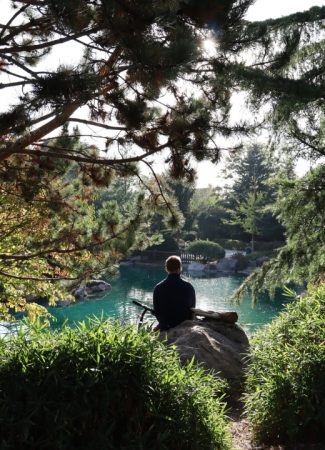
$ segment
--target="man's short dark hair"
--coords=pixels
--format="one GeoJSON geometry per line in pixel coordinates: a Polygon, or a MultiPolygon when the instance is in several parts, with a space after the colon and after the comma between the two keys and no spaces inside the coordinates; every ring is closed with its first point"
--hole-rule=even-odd
{"type": "Polygon", "coordinates": [[[177,272],[182,268],[181,258],[179,256],[173,255],[166,259],[165,266],[167,271],[172,273],[177,272]]]}

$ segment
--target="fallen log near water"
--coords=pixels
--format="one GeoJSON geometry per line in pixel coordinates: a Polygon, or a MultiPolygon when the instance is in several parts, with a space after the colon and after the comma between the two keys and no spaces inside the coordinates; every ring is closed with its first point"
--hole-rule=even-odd
{"type": "Polygon", "coordinates": [[[238,316],[237,312],[233,311],[224,311],[220,312],[210,311],[206,311],[196,308],[191,308],[191,309],[195,316],[203,317],[213,319],[224,322],[229,323],[236,323],[238,320],[238,316]]]}

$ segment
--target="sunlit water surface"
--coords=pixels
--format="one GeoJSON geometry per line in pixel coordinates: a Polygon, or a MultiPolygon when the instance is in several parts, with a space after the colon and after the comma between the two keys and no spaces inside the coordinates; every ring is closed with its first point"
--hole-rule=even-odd
{"type": "MultiPolygon", "coordinates": [[[[56,320],[53,326],[57,327],[66,321],[70,324],[84,320],[88,317],[99,316],[109,317],[120,320],[126,323],[137,323],[141,310],[131,302],[135,299],[152,307],[152,293],[154,286],[166,276],[164,270],[157,267],[138,267],[122,267],[119,274],[116,278],[109,281],[113,289],[103,297],[80,301],[66,307],[54,308],[48,308],[56,320]]],[[[245,276],[220,274],[220,275],[191,274],[184,272],[183,277],[192,283],[195,288],[197,297],[197,307],[202,309],[219,311],[230,310],[238,312],[240,325],[249,333],[255,331],[272,320],[280,311],[288,300],[279,293],[272,301],[267,295],[260,296],[256,305],[253,306],[251,297],[246,295],[238,305],[230,302],[230,296],[243,280],[245,276]]]]}

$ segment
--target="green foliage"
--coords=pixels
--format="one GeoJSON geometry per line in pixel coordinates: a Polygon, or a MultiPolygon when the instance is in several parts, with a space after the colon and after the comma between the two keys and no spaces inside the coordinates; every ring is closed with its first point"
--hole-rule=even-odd
{"type": "Polygon", "coordinates": [[[64,328],[59,332],[41,331],[36,326],[11,337],[9,342],[1,341],[0,386],[0,447],[7,450],[21,448],[26,450],[43,449],[118,449],[129,450],[154,448],[161,450],[176,448],[182,449],[229,450],[229,438],[225,429],[224,405],[220,402],[226,383],[206,373],[192,362],[182,368],[175,350],[166,348],[153,334],[142,329],[138,334],[132,326],[125,327],[117,323],[105,322],[95,319],[88,324],[80,323],[76,329],[64,328]]]}
{"type": "MultiPolygon", "coordinates": [[[[289,152],[315,158],[321,157],[324,153],[324,134],[322,130],[322,122],[324,115],[324,50],[325,42],[323,34],[323,26],[325,15],[324,6],[295,13],[289,16],[266,20],[261,22],[242,22],[236,29],[236,39],[233,38],[232,31],[227,30],[223,36],[223,46],[232,48],[240,54],[243,50],[255,56],[249,67],[241,62],[227,65],[227,71],[228,83],[231,82],[249,92],[252,106],[258,113],[263,114],[263,108],[271,99],[272,108],[268,115],[275,131],[285,137],[286,142],[293,143],[289,152]]],[[[219,73],[222,69],[218,64],[216,69],[219,73]]]]}
{"type": "Polygon", "coordinates": [[[247,248],[247,243],[238,240],[230,239],[218,239],[215,241],[225,249],[234,250],[245,250],[246,246],[247,248]]]}
{"type": "Polygon", "coordinates": [[[170,252],[176,252],[176,254],[179,250],[179,247],[176,239],[173,233],[167,231],[163,231],[165,232],[162,232],[162,237],[163,241],[159,244],[150,247],[149,250],[154,250],[170,252]]]}
{"type": "MultiPolygon", "coordinates": [[[[107,185],[113,175],[102,166],[92,173],[81,169],[75,161],[68,164],[42,156],[35,158],[23,155],[11,159],[4,167],[0,166],[0,311],[0,320],[10,320],[13,313],[27,311],[31,317],[41,313],[46,314],[46,310],[32,301],[38,298],[47,298],[50,304],[69,298],[69,289],[82,281],[111,271],[122,256],[136,249],[142,249],[152,242],[148,230],[151,215],[154,208],[150,199],[139,191],[132,191],[132,202],[127,202],[123,196],[123,181],[118,176],[111,189],[97,188],[88,184],[100,186],[107,185]],[[110,190],[111,196],[99,195],[110,190]]],[[[64,127],[58,139],[52,140],[52,145],[74,152],[79,150],[90,154],[79,140],[78,129],[74,129],[73,136],[69,135],[68,127],[64,127]]]]}
{"type": "Polygon", "coordinates": [[[130,177],[123,177],[115,178],[108,187],[103,188],[99,188],[96,193],[95,204],[95,209],[100,210],[105,202],[110,201],[116,202],[118,206],[119,210],[124,217],[126,217],[130,214],[130,210],[136,201],[137,196],[138,196],[142,189],[141,188],[134,177],[128,176],[130,177]]]}
{"type": "Polygon", "coordinates": [[[246,385],[247,394],[245,399],[248,416],[252,424],[256,437],[261,441],[266,441],[274,443],[278,440],[282,442],[287,441],[300,442],[310,439],[318,439],[322,435],[325,425],[325,317],[324,313],[325,305],[325,284],[321,283],[318,287],[310,287],[309,291],[303,295],[301,299],[287,306],[285,310],[264,330],[259,332],[251,342],[250,364],[248,369],[246,385]]]}
{"type": "Polygon", "coordinates": [[[224,171],[226,179],[232,181],[230,190],[226,193],[233,199],[235,199],[240,202],[246,198],[248,193],[255,191],[260,192],[264,192],[270,198],[272,191],[266,182],[271,177],[275,174],[278,169],[277,163],[260,144],[253,144],[242,149],[242,150],[229,155],[227,159],[227,163],[224,171]]]}
{"type": "MultiPolygon", "coordinates": [[[[26,216],[31,226],[18,225],[15,246],[3,245],[1,262],[1,284],[6,283],[10,298],[3,297],[5,314],[12,306],[23,309],[25,299],[39,279],[57,276],[76,279],[82,275],[90,276],[97,261],[105,268],[117,261],[121,254],[146,245],[146,228],[154,208],[168,210],[171,216],[165,228],[178,227],[181,217],[161,189],[152,189],[137,171],[135,164],[141,160],[153,171],[152,158],[163,150],[169,174],[175,179],[193,180],[195,175],[190,161],[207,159],[217,162],[221,152],[213,136],[247,135],[251,128],[248,122],[233,124],[231,110],[232,91],[240,89],[250,93],[253,108],[261,113],[261,123],[268,113],[275,128],[295,138],[304,152],[314,157],[324,154],[324,41],[321,34],[325,15],[324,7],[282,18],[252,24],[242,19],[253,0],[224,0],[150,2],[146,0],[85,2],[78,0],[44,0],[40,2],[27,2],[13,13],[7,24],[0,24],[0,72],[8,81],[0,84],[0,90],[10,99],[13,89],[20,89],[20,96],[13,95],[14,103],[0,112],[0,182],[3,195],[12,195],[12,208],[2,214],[1,221],[9,221],[9,228],[2,228],[8,245],[7,233],[12,233],[17,212],[31,210],[26,216]],[[150,194],[140,194],[132,203],[135,207],[121,213],[121,206],[111,201],[106,203],[103,212],[94,211],[86,187],[107,187],[114,176],[137,176],[150,194]],[[71,120],[83,123],[96,141],[106,143],[100,149],[47,137],[71,120]],[[72,42],[80,48],[80,61],[54,64],[45,73],[42,61],[59,43],[63,46],[72,42]],[[26,257],[33,268],[33,279],[28,286],[14,286],[26,257]],[[205,54],[200,45],[213,27],[218,35],[215,56],[205,54]],[[68,161],[74,161],[79,185],[66,186],[68,178],[64,168],[68,161]],[[45,245],[45,231],[61,247],[45,245]],[[59,249],[61,270],[48,264],[57,258],[59,249]],[[77,119],[81,107],[90,113],[86,119],[77,119]],[[26,237],[28,251],[22,254],[26,237]],[[37,231],[41,232],[41,241],[37,242],[37,231]],[[47,231],[42,219],[50,224],[47,231]],[[90,254],[97,255],[90,262],[90,254]]],[[[218,202],[213,211],[203,211],[198,220],[202,238],[226,237],[227,204],[218,202]]],[[[298,260],[285,251],[280,258],[279,271],[284,261],[298,260]]],[[[268,221],[267,227],[273,240],[275,232],[268,221]]],[[[6,208],[8,201],[0,199],[1,207],[6,208]]],[[[22,272],[24,277],[29,268],[27,263],[22,272]]],[[[302,267],[306,266],[301,252],[302,267]]],[[[244,238],[233,233],[232,238],[244,238]]]]}
{"type": "Polygon", "coordinates": [[[232,182],[231,186],[227,189],[224,202],[224,206],[227,208],[228,216],[223,220],[233,226],[235,234],[239,227],[246,232],[237,238],[247,240],[247,234],[248,232],[254,240],[257,234],[263,240],[283,239],[283,229],[274,215],[270,210],[270,206],[274,205],[275,197],[276,187],[270,185],[269,181],[281,168],[280,164],[259,144],[255,144],[244,148],[241,152],[232,154],[228,157],[225,172],[226,178],[232,182]]]}
{"type": "Polygon", "coordinates": [[[217,243],[206,240],[207,241],[201,240],[200,240],[192,242],[187,248],[187,252],[195,254],[200,255],[210,260],[219,259],[223,258],[225,256],[225,252],[223,248],[218,244],[217,243]]]}
{"type": "Polygon", "coordinates": [[[197,232],[195,231],[188,231],[190,232],[183,233],[183,238],[185,241],[189,241],[192,242],[196,240],[197,238],[197,232]]]}
{"type": "Polygon", "coordinates": [[[259,290],[267,288],[273,295],[276,287],[281,287],[290,282],[302,285],[307,282],[315,283],[324,276],[325,268],[325,165],[319,165],[304,177],[298,180],[293,180],[281,177],[275,180],[279,188],[277,200],[274,209],[280,221],[286,229],[286,244],[277,251],[276,256],[267,262],[248,277],[239,289],[236,295],[240,296],[246,289],[251,289],[254,296],[259,290]]]}
{"type": "Polygon", "coordinates": [[[225,238],[231,236],[231,227],[227,226],[224,222],[229,216],[222,203],[222,200],[218,191],[217,188],[208,187],[210,188],[197,189],[193,197],[190,210],[192,221],[198,229],[198,237],[201,239],[208,239],[216,242],[221,237],[225,238]]]}
{"type": "Polygon", "coordinates": [[[190,214],[190,202],[194,194],[195,188],[193,184],[185,181],[179,180],[174,180],[166,177],[165,182],[166,186],[171,195],[175,197],[179,208],[184,218],[184,222],[183,229],[189,229],[192,221],[190,214]]]}
{"type": "Polygon", "coordinates": [[[264,202],[264,194],[261,192],[250,192],[244,200],[238,206],[236,210],[230,211],[231,219],[228,223],[235,225],[240,225],[243,229],[245,231],[251,234],[252,240],[252,251],[254,251],[254,242],[256,235],[260,234],[261,232],[259,227],[259,223],[263,215],[263,211],[262,207],[264,202]]]}

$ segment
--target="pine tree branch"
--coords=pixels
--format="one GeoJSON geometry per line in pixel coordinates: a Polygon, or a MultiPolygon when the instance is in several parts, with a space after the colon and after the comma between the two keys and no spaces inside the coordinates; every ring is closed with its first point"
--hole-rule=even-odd
{"type": "Polygon", "coordinates": [[[67,120],[69,122],[75,122],[98,127],[110,130],[119,130],[126,131],[127,129],[126,127],[118,126],[111,126],[97,122],[91,120],[76,118],[72,117],[67,120]]]}
{"type": "Polygon", "coordinates": [[[304,139],[301,134],[298,133],[293,131],[292,134],[293,137],[299,141],[299,142],[324,156],[325,156],[325,147],[318,147],[307,141],[307,139],[304,139]]]}
{"type": "Polygon", "coordinates": [[[3,56],[0,51],[0,53],[2,58],[6,59],[7,60],[13,64],[13,65],[18,67],[29,74],[30,75],[34,78],[39,79],[39,75],[44,73],[49,74],[49,72],[36,72],[32,70],[27,67],[22,63],[21,63],[14,58],[8,55],[3,54],[3,56]]]}
{"type": "Polygon", "coordinates": [[[30,33],[34,33],[38,28],[39,30],[43,27],[50,24],[52,22],[47,18],[39,17],[41,18],[36,19],[32,19],[32,21],[24,23],[19,25],[13,26],[8,27],[8,28],[11,32],[7,35],[3,37],[2,42],[0,41],[1,46],[2,45],[9,45],[6,43],[15,38],[15,37],[20,35],[25,32],[30,33]]]}
{"type": "Polygon", "coordinates": [[[48,119],[52,117],[57,114],[57,111],[51,111],[51,112],[47,114],[40,117],[34,119],[29,122],[28,123],[29,126],[31,126],[48,119]]]}
{"type": "Polygon", "coordinates": [[[0,83],[0,89],[5,89],[9,87],[22,86],[33,84],[34,84],[33,81],[16,81],[18,82],[4,83],[0,83]]]}
{"type": "Polygon", "coordinates": [[[143,161],[147,157],[159,152],[170,145],[168,141],[167,143],[160,145],[151,150],[134,157],[115,159],[97,158],[81,156],[75,155],[70,153],[66,153],[66,151],[64,148],[56,147],[51,147],[51,146],[38,143],[38,147],[43,147],[51,150],[48,151],[44,150],[44,151],[37,149],[38,150],[25,149],[17,150],[13,153],[18,154],[24,154],[34,156],[41,156],[52,157],[56,159],[61,159],[84,163],[95,164],[106,166],[110,166],[129,163],[143,161]],[[60,150],[58,151],[51,151],[53,150],[60,150]]]}
{"type": "MultiPolygon", "coordinates": [[[[113,240],[123,236],[125,232],[129,229],[130,224],[129,223],[117,233],[112,233],[109,237],[97,242],[93,242],[89,244],[81,246],[76,246],[70,249],[66,249],[56,248],[56,247],[25,255],[23,254],[0,254],[0,260],[7,261],[13,260],[16,261],[24,261],[41,257],[48,255],[58,254],[62,255],[67,254],[71,254],[84,251],[93,249],[104,245],[113,240]]],[[[142,213],[142,208],[139,206],[136,214],[131,221],[135,221],[138,216],[142,213]]]]}
{"type": "Polygon", "coordinates": [[[17,78],[20,78],[24,80],[29,81],[29,78],[26,77],[15,73],[3,68],[0,68],[0,72],[4,73],[8,73],[7,74],[17,78]]]}
{"type": "Polygon", "coordinates": [[[0,42],[3,36],[6,31],[17,17],[23,12],[27,9],[28,5],[25,5],[19,9],[10,19],[4,26],[0,26],[2,27],[2,30],[0,34],[0,42]]]}
{"type": "Polygon", "coordinates": [[[173,211],[168,201],[167,200],[162,188],[161,184],[154,170],[151,165],[147,161],[143,161],[143,163],[145,163],[150,170],[155,180],[159,190],[161,196],[168,210],[172,217],[174,217],[175,216],[173,211]]]}
{"type": "Polygon", "coordinates": [[[71,36],[68,36],[57,39],[51,41],[47,41],[41,44],[29,45],[25,45],[13,47],[9,48],[1,49],[0,54],[16,54],[20,52],[31,52],[45,48],[52,48],[53,46],[74,40],[76,38],[87,36],[98,31],[98,28],[94,28],[92,29],[84,31],[71,36]]]}
{"type": "Polygon", "coordinates": [[[42,126],[19,139],[15,142],[7,145],[4,149],[0,151],[0,162],[3,161],[13,154],[19,153],[22,154],[31,154],[36,153],[32,151],[22,150],[26,147],[36,142],[40,139],[56,129],[63,125],[66,121],[83,103],[77,102],[71,102],[62,109],[64,110],[53,119],[42,126]]]}
{"type": "MultiPolygon", "coordinates": [[[[77,109],[83,105],[83,101],[74,101],[65,105],[60,113],[50,121],[36,129],[16,140],[16,142],[7,144],[4,148],[0,150],[0,162],[3,161],[13,154],[19,153],[22,154],[30,154],[28,150],[22,150],[32,144],[34,144],[45,136],[47,135],[64,124],[77,109]]],[[[110,72],[113,68],[121,52],[121,48],[117,47],[110,56],[105,68],[107,72],[110,72]]],[[[15,61],[14,59],[5,55],[5,58],[15,61]]],[[[25,70],[30,71],[26,67],[25,70]]],[[[54,156],[58,157],[61,155],[56,155],[54,156]]],[[[33,73],[34,77],[35,73],[33,73]]]]}

